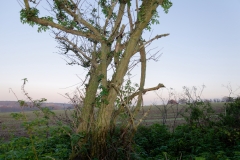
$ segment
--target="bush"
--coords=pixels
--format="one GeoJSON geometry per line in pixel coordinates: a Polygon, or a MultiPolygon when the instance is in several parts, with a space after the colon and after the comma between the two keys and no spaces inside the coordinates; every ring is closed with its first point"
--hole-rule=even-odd
{"type": "Polygon", "coordinates": [[[185,114],[186,124],[179,126],[171,133],[166,126],[162,126],[158,124],[153,125],[148,127],[141,126],[138,130],[135,136],[135,150],[137,159],[146,159],[150,160],[157,159],[197,159],[201,160],[224,159],[240,159],[240,129],[239,125],[240,121],[240,99],[236,99],[235,101],[230,103],[226,103],[226,114],[219,114],[219,122],[211,118],[213,111],[211,107],[210,103],[197,102],[189,104],[190,105],[186,111],[189,114],[185,114]]]}
{"type": "Polygon", "coordinates": [[[56,137],[52,137],[48,139],[40,141],[36,141],[33,138],[34,142],[33,144],[30,138],[22,137],[16,138],[11,140],[10,142],[3,144],[0,145],[0,159],[9,160],[13,160],[11,159],[18,160],[41,159],[52,159],[63,160],[68,159],[71,152],[71,145],[70,141],[69,136],[64,135],[56,137]]]}
{"type": "Polygon", "coordinates": [[[240,127],[239,128],[240,120],[240,98],[238,98],[233,102],[225,103],[226,107],[225,105],[225,114],[222,114],[220,115],[221,125],[230,127],[235,129],[239,129],[240,127]]]}
{"type": "Polygon", "coordinates": [[[170,133],[167,128],[166,126],[158,124],[154,124],[148,127],[141,126],[139,127],[134,139],[135,141],[135,149],[138,154],[143,158],[149,158],[159,156],[160,153],[162,157],[162,153],[168,151],[167,143],[169,138],[170,138],[170,133]]]}

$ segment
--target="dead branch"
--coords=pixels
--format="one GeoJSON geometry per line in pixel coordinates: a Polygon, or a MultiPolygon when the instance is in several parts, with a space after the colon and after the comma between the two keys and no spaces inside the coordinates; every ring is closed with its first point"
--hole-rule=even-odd
{"type": "MultiPolygon", "coordinates": [[[[144,94],[147,92],[155,90],[158,90],[160,88],[166,87],[162,84],[160,83],[155,87],[144,89],[143,89],[142,93],[143,91],[143,95],[144,94]]],[[[141,91],[139,91],[134,93],[128,97],[128,100],[131,100],[138,95],[139,95],[139,92],[141,91]]]]}

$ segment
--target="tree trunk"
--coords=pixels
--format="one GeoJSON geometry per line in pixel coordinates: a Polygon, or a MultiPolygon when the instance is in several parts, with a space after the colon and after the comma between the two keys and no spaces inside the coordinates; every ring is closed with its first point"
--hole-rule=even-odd
{"type": "Polygon", "coordinates": [[[142,103],[142,94],[149,90],[158,89],[160,85],[151,89],[144,89],[146,70],[146,50],[139,47],[148,44],[140,40],[144,29],[149,25],[151,20],[154,22],[155,18],[156,8],[163,3],[163,0],[142,0],[141,5],[136,4],[135,11],[130,11],[131,2],[130,0],[108,1],[100,1],[99,6],[102,10],[105,16],[105,24],[101,27],[99,16],[95,15],[95,7],[88,18],[79,13],[81,9],[74,1],[53,1],[53,5],[52,10],[55,16],[45,17],[39,18],[36,8],[32,8],[29,4],[30,0],[24,0],[25,8],[21,12],[21,21],[24,23],[29,23],[30,25],[39,24],[40,30],[44,30],[44,27],[51,27],[64,32],[67,35],[62,35],[61,32],[56,33],[56,38],[63,47],[64,54],[66,54],[69,50],[74,52],[82,63],[72,63],[75,64],[83,64],[87,62],[91,64],[87,65],[81,65],[85,68],[90,70],[90,78],[86,88],[86,94],[83,101],[83,106],[79,120],[80,123],[76,130],[76,133],[85,133],[86,135],[85,140],[78,143],[80,148],[84,147],[90,139],[90,146],[87,155],[83,155],[83,159],[88,157],[91,158],[105,159],[107,154],[107,136],[111,129],[115,104],[116,99],[123,83],[124,77],[128,70],[130,59],[138,52],[140,52],[141,60],[141,75],[139,91],[135,93],[133,97],[138,96],[137,106],[133,113],[133,116],[137,114],[142,103]],[[130,33],[124,32],[126,26],[125,21],[123,21],[126,5],[128,5],[128,17],[130,29],[130,33]],[[109,66],[112,62],[114,57],[115,72],[109,82],[107,78],[109,78],[107,74],[109,66]],[[114,19],[113,13],[115,13],[114,5],[119,5],[118,14],[114,19]],[[96,98],[99,87],[100,85],[103,92],[107,92],[99,95],[100,100],[96,98]],[[136,20],[132,20],[131,13],[136,11],[136,20]],[[95,118],[94,108],[99,107],[95,118]],[[85,40],[89,41],[89,45],[87,48],[84,42],[85,40]],[[71,41],[68,37],[68,34],[73,35],[71,41]],[[83,37],[82,41],[75,37],[83,37]],[[116,44],[115,49],[113,48],[112,44],[116,44]],[[84,44],[80,48],[81,42],[84,44]],[[111,51],[116,53],[112,55],[111,51]],[[112,6],[109,9],[108,5],[112,6]],[[64,15],[60,17],[59,15],[64,15]]]}
{"type": "Polygon", "coordinates": [[[78,118],[81,118],[80,123],[77,129],[77,133],[82,132],[86,132],[90,129],[89,128],[93,122],[94,108],[96,95],[99,84],[98,77],[98,75],[96,71],[93,71],[93,73],[91,73],[91,78],[90,76],[89,82],[86,87],[86,95],[83,103],[84,105],[81,112],[81,117],[78,118]]]}

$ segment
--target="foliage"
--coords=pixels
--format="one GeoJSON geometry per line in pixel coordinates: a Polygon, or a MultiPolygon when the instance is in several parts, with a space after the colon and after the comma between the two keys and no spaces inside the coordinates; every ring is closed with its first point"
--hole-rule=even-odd
{"type": "MultiPolygon", "coordinates": [[[[201,160],[224,159],[222,160],[231,159],[240,159],[240,139],[238,127],[236,125],[231,119],[239,119],[235,116],[239,114],[239,100],[235,100],[234,102],[226,103],[227,113],[226,115],[223,114],[219,115],[219,120],[214,122],[209,125],[193,125],[189,123],[184,124],[177,127],[174,132],[170,131],[166,125],[154,124],[150,126],[140,126],[135,134],[133,135],[130,130],[126,130],[125,126],[117,126],[109,132],[107,139],[108,157],[113,156],[119,159],[153,160],[162,159],[190,159],[201,160]],[[132,140],[128,138],[134,136],[132,140]]],[[[64,132],[68,129],[66,128],[54,126],[49,131],[52,136],[46,137],[37,135],[32,137],[32,139],[25,137],[17,137],[6,143],[2,143],[0,146],[0,159],[14,159],[18,160],[27,159],[68,159],[72,153],[72,147],[85,135],[73,134],[70,136],[64,132]],[[35,148],[35,153],[33,149],[33,148],[35,148]]],[[[87,152],[87,146],[84,148],[78,149],[80,153],[87,152]]]]}
{"type": "Polygon", "coordinates": [[[225,113],[220,115],[221,119],[222,125],[227,126],[229,126],[233,128],[237,129],[239,128],[240,120],[240,98],[235,99],[237,100],[231,102],[225,103],[225,113]]]}
{"type": "Polygon", "coordinates": [[[226,139],[226,143],[234,144],[235,145],[238,140],[239,142],[240,138],[240,129],[239,125],[240,121],[240,99],[238,98],[235,99],[235,100],[231,102],[225,103],[225,112],[224,114],[220,114],[219,118],[220,120],[218,124],[222,131],[223,132],[227,135],[226,139]]]}
{"type": "Polygon", "coordinates": [[[211,106],[210,102],[204,102],[201,100],[195,100],[197,101],[189,102],[188,101],[187,106],[183,115],[183,116],[188,124],[189,123],[190,126],[196,126],[201,127],[205,125],[212,125],[212,116],[214,113],[214,111],[211,106]]]}
{"type": "MultiPolygon", "coordinates": [[[[231,103],[226,103],[227,113],[226,115],[220,114],[218,122],[214,119],[208,119],[207,123],[203,124],[199,124],[199,119],[203,118],[205,114],[203,114],[206,109],[205,107],[199,108],[204,104],[200,103],[196,104],[199,105],[197,109],[193,108],[192,104],[188,104],[189,108],[195,113],[192,115],[190,113],[188,119],[186,116],[187,123],[179,126],[172,132],[169,131],[166,126],[161,126],[157,124],[147,127],[140,127],[135,137],[136,149],[137,157],[141,159],[197,159],[211,160],[213,159],[239,159],[240,157],[239,151],[240,147],[240,136],[239,131],[237,125],[233,122],[236,122],[238,118],[240,108],[238,99],[231,103]],[[188,121],[192,117],[192,124],[188,121]],[[158,153],[153,151],[158,150],[158,153]]],[[[210,104],[207,106],[211,108],[210,104]]]]}
{"type": "Polygon", "coordinates": [[[45,98],[38,100],[33,100],[28,94],[25,90],[25,86],[27,81],[26,77],[23,84],[22,89],[23,93],[29,101],[29,102],[22,100],[17,100],[22,110],[21,112],[11,113],[11,116],[17,121],[22,121],[22,126],[25,130],[27,134],[27,137],[13,137],[9,142],[5,143],[0,146],[0,159],[32,159],[67,159],[72,151],[71,147],[72,145],[70,138],[70,136],[66,135],[66,130],[68,127],[66,126],[55,124],[54,127],[52,122],[54,117],[55,117],[55,113],[47,107],[42,107],[43,103],[47,101],[45,98]],[[32,112],[32,115],[26,113],[25,108],[33,108],[37,109],[32,112]]]}
{"type": "Polygon", "coordinates": [[[159,156],[159,154],[163,153],[168,151],[167,142],[168,141],[170,137],[170,133],[166,126],[157,124],[155,124],[149,127],[145,127],[141,126],[139,127],[134,139],[136,144],[135,145],[135,150],[139,155],[141,158],[145,159],[149,158],[150,160],[151,158],[159,156]]]}
{"type": "Polygon", "coordinates": [[[135,138],[136,142],[135,150],[137,155],[136,157],[142,157],[138,159],[146,159],[150,160],[155,159],[196,159],[200,158],[208,160],[215,159],[233,159],[239,157],[240,142],[239,140],[235,140],[236,143],[233,145],[226,142],[227,135],[221,130],[214,128],[192,128],[191,126],[187,125],[180,126],[172,133],[167,130],[163,131],[158,130],[158,132],[151,133],[150,131],[157,126],[153,126],[147,127],[138,131],[135,138]],[[145,134],[150,132],[151,134],[145,134]],[[156,136],[159,139],[155,139],[156,136]]]}
{"type": "MultiPolygon", "coordinates": [[[[38,30],[36,31],[40,32],[44,31],[44,32],[50,28],[48,26],[40,25],[32,21],[29,21],[29,18],[33,17],[37,17],[39,13],[39,10],[36,8],[30,8],[29,10],[23,9],[20,11],[20,19],[23,24],[27,23],[28,24],[33,27],[35,25],[39,26],[38,27],[38,30]]],[[[42,19],[44,19],[48,21],[51,21],[52,23],[53,19],[53,18],[49,16],[45,17],[42,17],[42,19]]]]}
{"type": "Polygon", "coordinates": [[[69,136],[63,135],[59,135],[61,136],[54,136],[47,139],[45,139],[39,140],[38,137],[32,139],[23,137],[18,137],[11,140],[10,142],[3,144],[0,145],[0,159],[9,160],[13,160],[11,159],[18,160],[39,159],[54,159],[63,160],[68,159],[71,152],[71,145],[70,141],[69,136]],[[33,139],[34,143],[32,145],[32,141],[33,139]],[[34,146],[35,150],[34,152],[33,148],[34,146]]]}

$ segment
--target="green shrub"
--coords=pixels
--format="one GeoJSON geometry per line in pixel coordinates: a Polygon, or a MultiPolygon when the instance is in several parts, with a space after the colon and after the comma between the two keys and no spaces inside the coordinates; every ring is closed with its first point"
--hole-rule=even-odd
{"type": "Polygon", "coordinates": [[[240,120],[240,98],[237,98],[235,101],[231,102],[225,103],[225,114],[221,114],[220,117],[221,121],[221,125],[231,127],[229,128],[239,129],[240,127],[239,128],[240,120]]]}
{"type": "Polygon", "coordinates": [[[154,124],[148,127],[141,126],[139,127],[134,139],[135,141],[135,149],[136,151],[141,157],[146,158],[154,157],[159,156],[159,153],[162,157],[162,153],[168,151],[167,143],[169,138],[170,138],[170,133],[167,128],[168,127],[158,124],[154,124]]]}
{"type": "Polygon", "coordinates": [[[168,130],[166,126],[162,126],[158,124],[153,125],[148,127],[141,126],[138,130],[135,136],[135,150],[137,159],[145,159],[149,160],[162,159],[193,159],[210,160],[214,159],[218,160],[235,159],[240,159],[240,137],[239,128],[237,125],[239,118],[240,113],[239,110],[239,101],[235,101],[227,104],[226,115],[219,115],[220,121],[212,120],[211,117],[211,112],[212,114],[210,103],[206,106],[202,103],[197,103],[193,106],[189,107],[188,113],[190,113],[186,119],[189,123],[182,125],[178,126],[172,133],[168,130]]]}
{"type": "Polygon", "coordinates": [[[63,135],[61,136],[51,137],[47,139],[40,141],[33,141],[35,142],[32,147],[31,141],[29,138],[23,137],[16,138],[11,140],[10,142],[6,143],[0,145],[0,159],[9,160],[15,159],[13,160],[19,160],[40,159],[50,159],[50,156],[52,159],[63,160],[68,159],[69,156],[71,152],[71,143],[69,137],[70,136],[63,135]],[[35,152],[33,148],[37,149],[36,150],[37,155],[35,155],[35,152]]]}

